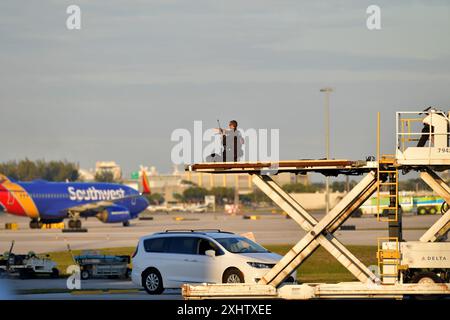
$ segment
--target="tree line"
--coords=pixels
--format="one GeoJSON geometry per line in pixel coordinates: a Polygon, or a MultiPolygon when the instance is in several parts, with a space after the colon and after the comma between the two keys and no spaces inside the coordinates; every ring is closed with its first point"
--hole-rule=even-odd
{"type": "Polygon", "coordinates": [[[176,193],[173,195],[176,200],[182,202],[203,202],[206,195],[214,195],[216,200],[216,204],[222,205],[228,202],[234,198],[234,188],[222,187],[214,187],[208,190],[208,189],[193,184],[187,188],[181,193],[176,193]]]}
{"type": "MultiPolygon", "coordinates": [[[[178,201],[183,202],[203,202],[206,195],[214,195],[218,205],[222,205],[234,201],[234,196],[235,190],[231,187],[214,187],[210,189],[207,189],[191,183],[189,187],[184,190],[181,194],[179,193],[174,194],[174,198],[178,201]]],[[[309,185],[305,185],[300,183],[295,184],[288,184],[281,186],[284,190],[290,193],[318,192],[324,189],[324,183],[314,183],[309,185]]],[[[267,202],[271,201],[263,192],[258,189],[256,189],[251,193],[239,196],[241,201],[246,202],[267,202]]],[[[340,189],[341,185],[334,184],[331,189],[340,189]]]]}
{"type": "MultiPolygon", "coordinates": [[[[30,181],[40,179],[57,182],[72,181],[81,181],[81,177],[79,176],[78,165],[75,163],[67,161],[53,161],[37,160],[35,161],[27,159],[17,161],[15,160],[0,163],[0,173],[15,180],[24,181],[30,181]]],[[[105,182],[112,183],[121,181],[115,181],[113,173],[109,171],[100,171],[95,174],[95,182],[105,182]]]]}
{"type": "Polygon", "coordinates": [[[0,173],[16,180],[25,181],[29,181],[39,179],[43,179],[49,181],[76,181],[79,179],[78,168],[77,164],[66,161],[51,161],[39,160],[33,161],[28,159],[18,160],[20,161],[14,160],[0,163],[0,173]]]}

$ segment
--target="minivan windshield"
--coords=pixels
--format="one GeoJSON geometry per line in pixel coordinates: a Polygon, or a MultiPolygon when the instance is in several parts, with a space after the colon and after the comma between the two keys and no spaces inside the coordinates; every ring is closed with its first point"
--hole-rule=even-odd
{"type": "Polygon", "coordinates": [[[246,238],[242,237],[229,237],[225,238],[214,238],[220,244],[228,251],[232,253],[266,253],[270,251],[252,241],[246,238]]]}

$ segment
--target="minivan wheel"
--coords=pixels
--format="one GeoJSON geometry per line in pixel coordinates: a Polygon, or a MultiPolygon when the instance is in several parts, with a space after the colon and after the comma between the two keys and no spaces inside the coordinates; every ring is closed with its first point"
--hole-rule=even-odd
{"type": "Polygon", "coordinates": [[[223,279],[223,283],[244,283],[244,277],[241,271],[235,268],[229,268],[224,272],[223,279]]]}
{"type": "Polygon", "coordinates": [[[153,268],[152,268],[145,271],[142,277],[142,284],[144,288],[148,294],[161,294],[164,290],[162,278],[158,270],[153,268]]]}

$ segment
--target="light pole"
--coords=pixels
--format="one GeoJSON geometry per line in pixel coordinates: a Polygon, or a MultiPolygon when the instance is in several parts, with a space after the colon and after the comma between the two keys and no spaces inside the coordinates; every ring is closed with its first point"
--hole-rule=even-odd
{"type": "MultiPolygon", "coordinates": [[[[330,116],[329,105],[330,95],[333,90],[331,87],[326,87],[319,90],[325,94],[325,128],[326,132],[325,136],[326,142],[326,159],[330,159],[330,125],[329,120],[330,116]]],[[[326,192],[325,196],[326,210],[326,214],[330,213],[329,212],[330,207],[329,186],[329,178],[327,175],[326,180],[326,192]]]]}

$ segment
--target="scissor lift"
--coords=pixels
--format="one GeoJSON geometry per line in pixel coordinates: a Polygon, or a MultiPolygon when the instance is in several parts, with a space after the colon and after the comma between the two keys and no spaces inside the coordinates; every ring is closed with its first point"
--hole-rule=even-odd
{"type": "MultiPolygon", "coordinates": [[[[392,200],[391,212],[388,216],[389,227],[395,229],[401,236],[401,225],[395,225],[401,215],[398,211],[398,170],[418,170],[422,179],[438,194],[450,204],[450,187],[433,171],[448,169],[449,153],[447,158],[439,157],[425,163],[421,157],[417,162],[405,160],[404,153],[397,153],[396,157],[388,161],[382,161],[387,158],[378,156],[378,161],[322,160],[301,160],[270,162],[245,162],[201,163],[187,166],[186,170],[200,172],[230,174],[243,173],[251,175],[254,184],[306,231],[306,235],[256,284],[217,284],[183,285],[183,297],[189,299],[234,298],[238,297],[253,298],[275,298],[298,299],[325,298],[401,298],[406,295],[450,295],[450,283],[432,283],[428,282],[406,283],[405,281],[416,269],[420,271],[421,263],[413,266],[418,268],[411,269],[402,258],[402,251],[412,246],[403,246],[399,238],[389,238],[380,242],[378,253],[380,272],[377,276],[344,246],[333,234],[374,192],[378,194],[383,186],[391,186],[389,196],[392,200]],[[272,179],[271,175],[284,172],[300,174],[315,172],[327,175],[365,175],[357,185],[326,215],[319,222],[304,209],[301,204],[286,192],[272,179]],[[323,247],[354,275],[358,282],[331,284],[303,284],[299,285],[283,284],[284,280],[308,258],[319,246],[323,247]]],[[[422,251],[424,244],[442,240],[450,228],[450,209],[420,238],[422,251]]],[[[446,266],[450,269],[450,243],[434,244],[434,248],[430,248],[439,254],[448,254],[446,266]]],[[[403,146],[407,136],[397,133],[403,146]]],[[[436,141],[430,134],[430,143],[436,141]]],[[[443,135],[441,126],[438,134],[443,135]]],[[[408,249],[410,253],[414,253],[414,249],[408,249]]],[[[414,246],[414,242],[406,242],[414,246]]],[[[442,268],[442,263],[436,266],[442,268]]],[[[430,119],[425,116],[426,122],[430,119]]]]}

